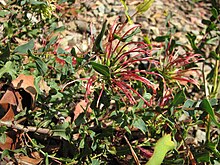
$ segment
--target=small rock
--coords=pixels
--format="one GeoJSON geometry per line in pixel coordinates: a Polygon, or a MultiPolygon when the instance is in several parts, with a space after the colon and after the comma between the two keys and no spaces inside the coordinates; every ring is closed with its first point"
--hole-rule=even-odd
{"type": "Polygon", "coordinates": [[[74,21],[79,31],[84,32],[89,32],[90,31],[88,26],[87,22],[80,20],[76,20],[74,21]]]}
{"type": "Polygon", "coordinates": [[[110,5],[111,5],[115,4],[115,0],[106,0],[106,2],[110,5]]]}
{"type": "Polygon", "coordinates": [[[75,31],[77,28],[76,23],[73,21],[70,22],[66,24],[68,25],[65,26],[67,26],[69,30],[71,30],[75,31]]]}
{"type": "Polygon", "coordinates": [[[196,138],[198,142],[202,143],[203,141],[203,144],[206,140],[206,132],[202,131],[198,129],[196,133],[196,138]]]}
{"type": "Polygon", "coordinates": [[[102,4],[101,4],[98,6],[99,14],[102,14],[102,16],[105,12],[105,6],[102,4]]]}

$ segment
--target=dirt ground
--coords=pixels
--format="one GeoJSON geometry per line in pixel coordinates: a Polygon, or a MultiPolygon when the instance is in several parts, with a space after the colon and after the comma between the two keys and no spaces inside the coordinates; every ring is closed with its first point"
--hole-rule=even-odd
{"type": "MultiPolygon", "coordinates": [[[[156,36],[165,35],[171,29],[166,26],[166,22],[169,21],[168,26],[176,29],[174,33],[174,37],[178,38],[181,43],[187,44],[187,40],[185,35],[189,32],[191,32],[197,35],[198,39],[201,38],[200,32],[205,26],[201,23],[202,19],[208,19],[210,15],[209,9],[211,6],[211,2],[196,2],[184,0],[155,0],[153,4],[150,9],[146,12],[140,15],[134,16],[134,22],[142,25],[142,31],[143,35],[147,35],[152,41],[156,36]]],[[[116,0],[101,0],[97,1],[91,0],[89,1],[86,0],[78,2],[76,0],[75,3],[67,8],[64,8],[68,10],[63,11],[63,20],[59,21],[59,26],[65,25],[66,29],[62,34],[61,46],[66,49],[73,47],[77,47],[76,51],[86,51],[91,42],[91,34],[97,35],[101,28],[104,21],[107,20],[109,24],[110,24],[118,18],[122,21],[126,18],[124,13],[124,9],[120,1],[116,0]]],[[[136,6],[142,1],[140,0],[129,0],[125,2],[129,8],[129,14],[132,15],[135,11],[136,6]]]]}

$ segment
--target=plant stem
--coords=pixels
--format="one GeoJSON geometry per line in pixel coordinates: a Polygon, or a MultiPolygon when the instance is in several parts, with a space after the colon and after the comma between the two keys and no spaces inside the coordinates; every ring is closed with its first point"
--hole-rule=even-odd
{"type": "MultiPolygon", "coordinates": [[[[208,86],[205,74],[205,62],[203,62],[202,70],[203,80],[204,85],[205,89],[205,98],[208,98],[209,97],[208,86]]],[[[207,118],[207,126],[206,137],[208,143],[210,140],[210,129],[211,123],[210,116],[208,113],[207,118]]]]}
{"type": "Polygon", "coordinates": [[[203,81],[205,90],[205,97],[207,98],[209,95],[208,86],[205,74],[205,63],[203,63],[202,70],[203,81]]]}
{"type": "Polygon", "coordinates": [[[207,129],[206,136],[207,142],[210,142],[210,133],[211,121],[209,113],[207,116],[207,123],[208,121],[207,125],[207,129]]]}
{"type": "Polygon", "coordinates": [[[217,97],[219,84],[218,83],[218,76],[219,64],[219,60],[220,54],[218,54],[217,57],[215,65],[214,78],[213,91],[212,95],[215,97],[217,97]]]}

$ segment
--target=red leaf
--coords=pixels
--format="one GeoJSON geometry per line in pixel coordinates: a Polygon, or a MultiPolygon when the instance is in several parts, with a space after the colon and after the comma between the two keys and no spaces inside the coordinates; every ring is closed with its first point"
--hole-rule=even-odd
{"type": "Polygon", "coordinates": [[[147,158],[150,158],[153,154],[154,153],[149,150],[145,149],[142,147],[138,146],[138,150],[139,148],[141,152],[141,156],[142,155],[147,158]]]}

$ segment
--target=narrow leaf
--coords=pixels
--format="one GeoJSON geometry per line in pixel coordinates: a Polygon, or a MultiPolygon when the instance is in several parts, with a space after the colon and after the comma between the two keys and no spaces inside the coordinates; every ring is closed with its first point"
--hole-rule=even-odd
{"type": "Polygon", "coordinates": [[[51,45],[55,44],[58,38],[58,36],[52,36],[54,37],[50,38],[50,40],[44,48],[43,52],[44,51],[47,51],[49,49],[51,45]]]}
{"type": "Polygon", "coordinates": [[[178,106],[178,105],[183,103],[185,101],[186,97],[184,91],[183,90],[179,92],[178,92],[174,98],[174,99],[171,104],[171,106],[178,106]]]}
{"type": "Polygon", "coordinates": [[[94,44],[93,49],[93,51],[98,52],[103,52],[102,41],[102,39],[105,33],[107,24],[107,22],[106,20],[103,24],[101,31],[97,37],[94,44]]]}
{"type": "Polygon", "coordinates": [[[2,54],[0,55],[1,59],[0,60],[5,62],[6,61],[7,61],[10,55],[10,43],[9,41],[4,49],[3,47],[2,54]]]}
{"type": "Polygon", "coordinates": [[[43,2],[34,0],[30,0],[30,4],[35,5],[47,5],[46,2],[43,2]]]}
{"type": "Polygon", "coordinates": [[[212,12],[213,17],[217,19],[218,15],[218,10],[216,8],[212,8],[211,10],[211,14],[212,12]]]}
{"type": "Polygon", "coordinates": [[[94,70],[103,75],[107,77],[110,77],[110,72],[108,67],[104,65],[94,62],[91,62],[91,64],[94,70]]]}
{"type": "Polygon", "coordinates": [[[126,0],[120,0],[122,4],[124,7],[124,12],[126,16],[129,23],[132,24],[133,22],[130,17],[128,11],[128,6],[126,4],[126,0]]]}
{"type": "Polygon", "coordinates": [[[149,49],[152,50],[152,47],[151,42],[148,36],[147,35],[143,37],[145,44],[146,42],[149,46],[149,49]]]}
{"type": "Polygon", "coordinates": [[[155,38],[155,41],[158,42],[163,42],[170,39],[170,36],[169,35],[165,35],[163,36],[159,36],[155,38]]]}
{"type": "Polygon", "coordinates": [[[141,32],[140,28],[136,28],[133,32],[132,30],[132,34],[131,32],[130,34],[125,36],[122,38],[120,37],[119,39],[123,42],[127,42],[131,41],[133,36],[141,32]]]}
{"type": "Polygon", "coordinates": [[[34,47],[34,39],[31,40],[27,43],[22,45],[15,48],[14,52],[17,53],[26,53],[29,51],[27,50],[32,50],[34,47]]]}
{"type": "Polygon", "coordinates": [[[209,114],[211,119],[213,122],[214,123],[220,128],[220,124],[215,117],[215,114],[213,108],[211,106],[210,102],[206,99],[205,99],[201,102],[200,107],[204,110],[209,114]]]}
{"type": "Polygon", "coordinates": [[[195,42],[196,42],[196,38],[198,38],[194,35],[195,34],[189,33],[188,32],[186,36],[191,45],[194,50],[198,50],[198,49],[195,42]]]}
{"type": "Polygon", "coordinates": [[[152,156],[149,161],[148,161],[146,165],[159,165],[163,162],[163,158],[164,159],[167,152],[175,148],[176,145],[175,144],[171,139],[171,135],[170,134],[166,134],[168,135],[165,135],[157,141],[154,151],[153,155],[152,156]]]}
{"type": "Polygon", "coordinates": [[[40,75],[44,75],[47,71],[47,70],[48,69],[46,64],[43,60],[42,62],[42,59],[36,56],[35,57],[29,49],[28,51],[28,55],[30,56],[35,60],[38,71],[42,74],[40,75]]]}
{"type": "Polygon", "coordinates": [[[155,0],[144,0],[144,2],[138,5],[137,8],[136,8],[138,12],[142,13],[148,10],[154,1],[155,0]]]}

